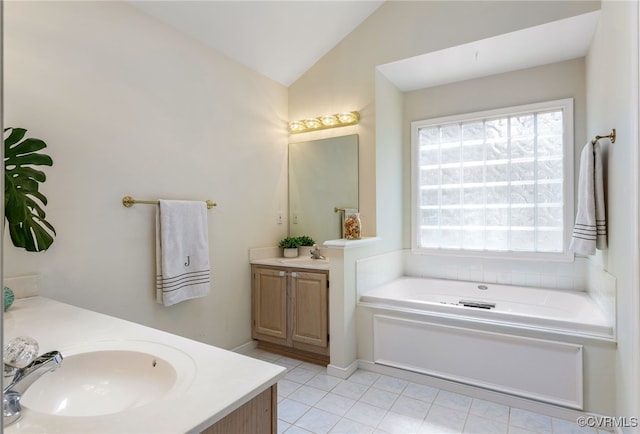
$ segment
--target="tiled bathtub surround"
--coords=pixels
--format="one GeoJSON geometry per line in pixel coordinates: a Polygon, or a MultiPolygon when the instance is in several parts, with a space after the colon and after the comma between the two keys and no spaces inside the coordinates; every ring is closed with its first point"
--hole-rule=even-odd
{"type": "Polygon", "coordinates": [[[585,290],[591,260],[577,256],[573,263],[555,262],[540,262],[524,260],[492,259],[412,254],[409,250],[401,250],[360,260],[358,264],[358,278],[371,279],[371,275],[378,276],[381,280],[377,285],[403,274],[412,276],[484,282],[488,283],[511,284],[519,286],[534,286],[548,288],[585,290]],[[380,276],[381,271],[386,271],[386,276],[380,276]]]}
{"type": "Polygon", "coordinates": [[[595,282],[603,282],[603,267],[595,262],[583,257],[576,257],[573,263],[557,262],[543,262],[524,260],[494,259],[474,258],[454,256],[441,256],[413,254],[408,250],[399,250],[384,254],[359,260],[357,266],[359,293],[389,281],[401,275],[504,284],[520,286],[528,286],[558,289],[570,289],[579,290],[596,289],[595,282]]]}
{"type": "MultiPolygon", "coordinates": [[[[586,290],[596,302],[609,318],[616,319],[616,289],[617,281],[615,277],[606,271],[602,265],[590,260],[587,269],[586,290]]],[[[616,325],[616,321],[612,320],[612,324],[616,325]]]]}
{"type": "Polygon", "coordinates": [[[479,258],[445,257],[405,254],[405,274],[422,277],[426,276],[447,279],[473,281],[523,286],[570,289],[584,289],[584,268],[586,264],[581,259],[577,259],[575,263],[541,263],[523,260],[485,259],[479,258]]]}
{"type": "Polygon", "coordinates": [[[554,418],[522,409],[475,398],[368,371],[358,370],[346,380],[327,375],[324,368],[259,350],[255,350],[248,355],[285,366],[288,370],[287,375],[278,384],[278,432],[290,434],[297,433],[346,433],[350,434],[367,433],[465,433],[488,434],[550,434],[581,433],[598,434],[605,433],[592,428],[580,428],[575,422],[554,418]]]}

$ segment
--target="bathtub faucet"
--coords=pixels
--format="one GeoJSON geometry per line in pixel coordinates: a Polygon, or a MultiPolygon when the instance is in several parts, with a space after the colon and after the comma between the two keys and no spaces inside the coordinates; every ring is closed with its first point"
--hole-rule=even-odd
{"type": "MultiPolygon", "coordinates": [[[[4,362],[4,380],[10,383],[3,387],[3,426],[7,426],[17,421],[21,416],[21,407],[20,400],[22,396],[31,385],[43,375],[58,368],[62,362],[63,358],[60,352],[56,351],[50,351],[34,359],[31,357],[22,358],[22,362],[29,363],[25,366],[13,363],[15,359],[9,362],[6,358],[4,362]]],[[[6,348],[4,352],[9,352],[6,348]]],[[[11,347],[11,343],[7,346],[11,347]]]]}
{"type": "Polygon", "coordinates": [[[313,259],[325,259],[325,257],[320,254],[320,250],[317,244],[313,244],[312,249],[310,252],[312,260],[313,259]]]}

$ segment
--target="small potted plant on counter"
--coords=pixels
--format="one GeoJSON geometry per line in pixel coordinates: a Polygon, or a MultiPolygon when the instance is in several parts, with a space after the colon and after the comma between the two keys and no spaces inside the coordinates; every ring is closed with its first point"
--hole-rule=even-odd
{"type": "Polygon", "coordinates": [[[298,247],[300,246],[300,242],[298,237],[291,237],[289,236],[282,239],[279,243],[279,247],[284,249],[283,250],[284,257],[290,258],[298,256],[298,247]]]}
{"type": "Polygon", "coordinates": [[[298,248],[300,256],[305,256],[310,257],[311,253],[310,253],[313,245],[316,244],[314,240],[310,237],[306,235],[305,235],[298,237],[299,244],[299,248],[298,248]]]}

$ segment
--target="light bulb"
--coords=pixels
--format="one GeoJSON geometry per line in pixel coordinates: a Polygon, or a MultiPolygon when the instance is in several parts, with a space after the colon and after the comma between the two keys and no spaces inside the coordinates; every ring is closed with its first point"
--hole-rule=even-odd
{"type": "Polygon", "coordinates": [[[350,123],[355,121],[356,119],[355,115],[352,113],[341,113],[337,115],[340,122],[343,123],[350,123]]]}
{"type": "Polygon", "coordinates": [[[337,124],[338,122],[337,118],[335,116],[331,115],[326,115],[328,116],[322,116],[320,119],[320,120],[324,126],[332,126],[337,124]]]}
{"type": "Polygon", "coordinates": [[[299,121],[294,121],[290,123],[289,127],[291,132],[298,132],[304,130],[305,126],[303,122],[299,121]]]}
{"type": "Polygon", "coordinates": [[[304,121],[304,123],[307,128],[314,129],[318,128],[321,126],[321,122],[317,119],[308,119],[304,121]]]}

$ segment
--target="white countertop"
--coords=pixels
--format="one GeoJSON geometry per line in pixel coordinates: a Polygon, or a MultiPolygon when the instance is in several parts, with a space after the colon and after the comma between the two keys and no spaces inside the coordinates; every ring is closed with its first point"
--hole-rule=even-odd
{"type": "Polygon", "coordinates": [[[53,416],[37,412],[24,407],[21,420],[4,429],[4,433],[96,433],[100,432],[119,433],[172,433],[200,432],[273,385],[286,374],[285,368],[138,324],[40,297],[18,299],[4,315],[4,344],[18,336],[30,336],[38,341],[41,353],[59,349],[64,357],[64,348],[84,347],[90,348],[101,342],[122,342],[130,346],[136,342],[146,342],[178,349],[189,366],[184,369],[195,372],[179,396],[168,396],[142,406],[114,414],[88,417],[53,416]]]}
{"type": "Polygon", "coordinates": [[[363,237],[363,238],[355,240],[342,239],[330,240],[323,242],[324,247],[333,248],[348,249],[360,247],[373,244],[381,240],[381,237],[363,237]]]}
{"type": "Polygon", "coordinates": [[[280,267],[284,267],[319,270],[329,270],[329,261],[326,259],[315,259],[299,257],[293,258],[274,257],[270,258],[253,259],[249,262],[252,264],[280,267]]]}

